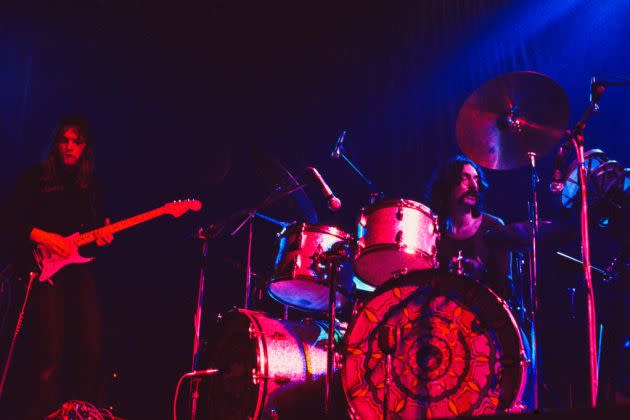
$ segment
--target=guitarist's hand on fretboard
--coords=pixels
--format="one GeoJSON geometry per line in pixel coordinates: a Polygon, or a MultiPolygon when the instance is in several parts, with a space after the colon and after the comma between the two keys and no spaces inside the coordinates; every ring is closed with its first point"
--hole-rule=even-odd
{"type": "Polygon", "coordinates": [[[45,247],[52,252],[65,258],[71,257],[73,248],[71,242],[66,238],[58,234],[42,230],[37,228],[33,228],[30,235],[30,239],[34,242],[45,247]]]}
{"type": "MultiPolygon", "coordinates": [[[[104,246],[109,245],[112,241],[114,236],[112,235],[114,234],[109,231],[103,230],[99,231],[95,232],[96,239],[95,243],[99,246],[104,246]]],[[[110,219],[106,217],[105,222],[105,226],[111,225],[110,224],[110,219]]]]}
{"type": "Polygon", "coordinates": [[[38,244],[34,252],[34,257],[40,271],[39,281],[51,281],[50,277],[66,265],[86,263],[94,259],[82,257],[79,253],[79,247],[95,242],[100,246],[108,245],[112,240],[115,233],[168,213],[174,217],[178,217],[190,210],[197,211],[201,209],[202,203],[197,200],[185,200],[169,203],[157,208],[117,222],[111,225],[108,218],[104,226],[84,233],[77,232],[65,238],[59,235],[47,232],[34,228],[31,233],[31,240],[38,244]]]}

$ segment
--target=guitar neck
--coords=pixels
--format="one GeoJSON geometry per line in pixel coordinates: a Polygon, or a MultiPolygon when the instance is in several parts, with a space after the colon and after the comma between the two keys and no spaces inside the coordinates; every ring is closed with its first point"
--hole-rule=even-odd
{"type": "Polygon", "coordinates": [[[79,235],[76,239],[75,242],[78,247],[89,244],[97,239],[97,235],[109,233],[113,234],[153,219],[165,214],[167,212],[161,207],[120,221],[115,223],[98,228],[79,235]]]}

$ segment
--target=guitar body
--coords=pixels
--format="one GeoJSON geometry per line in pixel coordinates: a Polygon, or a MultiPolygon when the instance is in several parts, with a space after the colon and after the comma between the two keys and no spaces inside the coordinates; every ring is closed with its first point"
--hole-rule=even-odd
{"type": "Polygon", "coordinates": [[[46,281],[52,283],[51,277],[66,265],[86,263],[93,260],[93,258],[86,258],[81,256],[78,251],[79,247],[86,245],[97,240],[98,235],[104,233],[113,234],[153,219],[162,215],[168,214],[176,218],[190,210],[197,211],[201,209],[202,205],[200,201],[191,199],[189,200],[181,200],[166,204],[153,210],[120,221],[82,234],[77,232],[64,238],[71,247],[71,255],[68,257],[64,257],[42,245],[38,245],[33,252],[35,260],[40,272],[39,279],[41,282],[46,281]]]}
{"type": "Polygon", "coordinates": [[[94,258],[85,258],[79,254],[78,246],[76,244],[76,239],[79,235],[78,231],[77,233],[70,235],[65,238],[70,245],[71,249],[71,255],[68,257],[64,257],[56,253],[43,245],[38,245],[34,251],[34,257],[40,271],[39,280],[42,282],[47,281],[52,284],[51,277],[59,271],[63,267],[70,264],[78,264],[90,262],[94,258]]]}

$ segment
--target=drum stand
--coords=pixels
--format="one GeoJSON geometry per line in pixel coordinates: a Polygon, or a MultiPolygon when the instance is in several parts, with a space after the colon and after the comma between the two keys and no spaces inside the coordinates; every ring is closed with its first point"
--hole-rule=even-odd
{"type": "Polygon", "coordinates": [[[348,244],[341,241],[333,245],[328,251],[323,254],[323,259],[328,269],[329,293],[329,321],[327,347],[327,366],[325,388],[325,397],[324,412],[327,417],[331,414],[332,390],[335,367],[335,347],[336,305],[337,277],[342,265],[349,256],[348,244]]]}
{"type": "MultiPolygon", "coordinates": [[[[197,372],[199,367],[201,322],[203,314],[203,301],[205,286],[205,273],[208,250],[208,242],[210,238],[216,239],[220,237],[228,224],[235,217],[241,217],[246,213],[246,217],[228,237],[232,237],[237,234],[245,224],[249,222],[249,231],[245,287],[244,309],[249,309],[252,271],[251,266],[251,254],[253,238],[253,220],[256,216],[273,222],[283,227],[289,224],[261,214],[259,211],[300,189],[304,188],[306,184],[302,183],[297,186],[293,184],[289,188],[285,186],[280,186],[262,201],[253,208],[230,216],[219,223],[210,225],[207,229],[199,228],[196,237],[202,240],[202,259],[194,320],[194,332],[192,372],[197,372]]],[[[198,387],[200,378],[194,377],[191,383],[191,419],[195,420],[196,416],[198,397],[198,387]]]]}
{"type": "Polygon", "coordinates": [[[539,178],[536,171],[536,153],[528,152],[531,172],[531,187],[532,195],[529,206],[529,212],[531,228],[532,244],[532,249],[530,255],[530,314],[531,326],[530,330],[531,352],[531,360],[534,386],[533,393],[533,399],[534,411],[538,412],[540,407],[539,402],[539,394],[541,387],[540,367],[541,368],[539,349],[539,338],[536,332],[537,327],[539,324],[539,310],[540,288],[538,283],[537,248],[539,220],[537,193],[537,186],[539,182],[539,178]]]}

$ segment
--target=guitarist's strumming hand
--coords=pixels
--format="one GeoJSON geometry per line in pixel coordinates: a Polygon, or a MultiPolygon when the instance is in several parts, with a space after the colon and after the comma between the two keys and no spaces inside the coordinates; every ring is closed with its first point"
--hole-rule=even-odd
{"type": "MultiPolygon", "coordinates": [[[[95,232],[96,238],[96,244],[99,246],[104,246],[108,245],[112,242],[113,238],[113,234],[109,231],[102,231],[98,230],[95,232]]],[[[105,218],[105,226],[110,225],[110,220],[109,218],[105,218]]]]}
{"type": "Polygon", "coordinates": [[[33,228],[30,234],[30,239],[34,242],[43,246],[49,249],[58,255],[68,259],[72,254],[72,246],[68,239],[58,234],[42,230],[37,228],[33,228]]]}

